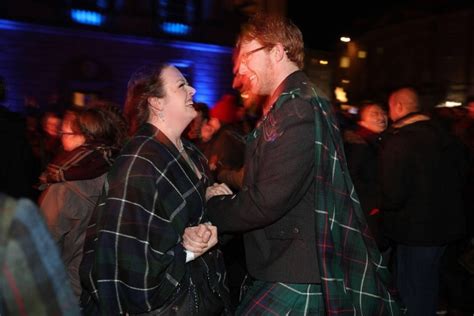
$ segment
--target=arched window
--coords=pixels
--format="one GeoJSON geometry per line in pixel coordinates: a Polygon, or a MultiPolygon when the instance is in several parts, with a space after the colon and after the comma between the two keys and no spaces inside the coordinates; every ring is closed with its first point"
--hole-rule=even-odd
{"type": "Polygon", "coordinates": [[[185,35],[191,33],[191,25],[195,24],[196,16],[196,7],[195,0],[157,0],[157,16],[158,16],[162,31],[166,33],[180,35],[185,35]]]}

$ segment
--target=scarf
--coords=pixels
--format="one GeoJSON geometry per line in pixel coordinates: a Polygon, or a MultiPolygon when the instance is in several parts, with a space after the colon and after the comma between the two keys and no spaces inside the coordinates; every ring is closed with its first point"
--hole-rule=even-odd
{"type": "Polygon", "coordinates": [[[60,182],[93,179],[107,172],[112,164],[113,164],[114,158],[118,152],[117,148],[101,144],[84,144],[69,152],[62,152],[55,157],[52,162],[48,164],[45,171],[40,175],[40,184],[39,189],[44,190],[47,186],[49,184],[60,182]]]}

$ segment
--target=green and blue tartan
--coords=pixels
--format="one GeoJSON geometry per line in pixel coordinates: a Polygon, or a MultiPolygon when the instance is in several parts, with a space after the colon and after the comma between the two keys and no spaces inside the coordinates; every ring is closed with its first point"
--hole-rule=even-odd
{"type": "MultiPolygon", "coordinates": [[[[324,315],[350,316],[357,315],[384,315],[396,316],[404,313],[392,284],[391,276],[370,232],[351,179],[345,158],[343,144],[336,117],[328,100],[320,95],[302,72],[295,72],[283,82],[275,93],[278,95],[269,113],[249,136],[249,143],[262,137],[273,138],[273,129],[265,130],[265,125],[279,124],[276,122],[266,122],[274,117],[270,112],[275,113],[292,104],[311,107],[314,114],[314,173],[307,176],[314,178],[314,231],[315,235],[314,244],[318,257],[313,269],[318,269],[324,306],[324,315]]],[[[243,227],[248,230],[261,227],[252,225],[263,223],[267,225],[261,215],[257,199],[263,200],[263,205],[270,209],[265,202],[273,198],[269,192],[267,197],[260,191],[248,193],[251,190],[229,197],[211,198],[208,203],[208,215],[221,230],[237,231],[243,227]],[[237,209],[237,207],[254,207],[256,214],[250,214],[247,209],[237,209]],[[226,217],[219,215],[228,206],[226,217]]],[[[283,298],[276,303],[272,300],[263,300],[259,303],[267,310],[283,312],[281,307],[287,300],[283,298]]],[[[269,287],[267,296],[277,297],[278,293],[272,292],[276,289],[269,287]]],[[[242,304],[246,304],[254,298],[247,297],[242,304]]],[[[265,276],[262,272],[260,276],[252,276],[264,280],[265,276]]],[[[266,209],[265,216],[274,215],[266,209]]],[[[268,163],[260,168],[268,168],[272,166],[268,163]]],[[[272,279],[278,281],[278,276],[272,279]]]]}
{"type": "Polygon", "coordinates": [[[249,289],[239,306],[236,315],[324,315],[324,302],[320,284],[304,284],[274,283],[256,280],[249,289]]]}
{"type": "MultiPolygon", "coordinates": [[[[348,169],[343,147],[343,143],[336,118],[330,103],[326,98],[320,96],[315,87],[307,82],[303,82],[304,89],[300,88],[282,93],[273,106],[277,109],[290,99],[302,98],[313,106],[315,122],[315,175],[316,188],[315,193],[316,231],[318,259],[321,278],[321,285],[326,315],[384,315],[396,316],[405,314],[406,309],[402,307],[393,284],[386,260],[380,253],[369,229],[348,169]]],[[[273,300],[266,300],[265,309],[282,312],[282,304],[273,300]]],[[[249,135],[250,139],[258,137],[261,132],[258,127],[249,135]]],[[[266,293],[275,298],[279,293],[266,293]]],[[[248,297],[242,304],[248,304],[248,297]]]]}
{"type": "Polygon", "coordinates": [[[198,277],[192,273],[198,271],[202,282],[207,282],[220,297],[227,304],[226,274],[222,254],[218,249],[214,249],[187,263],[185,250],[181,242],[185,228],[207,222],[205,214],[205,189],[211,182],[205,156],[191,143],[183,141],[186,152],[201,173],[201,179],[196,175],[182,155],[166,136],[153,125],[145,123],[124,147],[108,174],[103,192],[90,221],[84,245],[84,255],[80,268],[81,281],[83,288],[81,304],[85,315],[112,315],[141,314],[153,311],[166,306],[173,295],[184,290],[184,286],[192,282],[196,283],[198,277]]]}
{"type": "Polygon", "coordinates": [[[290,98],[303,98],[311,103],[314,109],[315,121],[315,172],[316,190],[315,194],[316,230],[317,246],[322,288],[325,305],[326,315],[403,315],[404,311],[395,295],[387,265],[378,249],[369,229],[351,179],[347,165],[343,148],[343,144],[335,114],[328,100],[319,96],[314,86],[307,84],[308,89],[303,90],[299,89],[282,94],[276,103],[277,107],[290,98]]]}

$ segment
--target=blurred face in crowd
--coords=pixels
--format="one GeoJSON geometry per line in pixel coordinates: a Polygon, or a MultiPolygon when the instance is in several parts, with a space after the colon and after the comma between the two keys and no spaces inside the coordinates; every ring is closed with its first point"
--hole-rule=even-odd
{"type": "Polygon", "coordinates": [[[196,117],[191,121],[187,135],[189,139],[193,139],[191,140],[198,139],[201,135],[201,130],[203,126],[207,123],[207,119],[204,118],[201,111],[200,113],[198,110],[196,117]]]}
{"type": "Polygon", "coordinates": [[[221,125],[218,119],[214,118],[211,117],[207,122],[202,125],[201,130],[201,139],[204,143],[210,140],[214,134],[215,133],[220,129],[221,125]]]}
{"type": "Polygon", "coordinates": [[[46,133],[51,136],[55,138],[59,136],[59,132],[61,124],[61,119],[54,115],[47,115],[43,120],[43,128],[46,133]]]}
{"type": "Polygon", "coordinates": [[[375,133],[380,133],[384,131],[387,127],[388,121],[387,113],[378,105],[370,105],[365,107],[361,113],[359,124],[364,127],[375,133]]]}
{"type": "Polygon", "coordinates": [[[62,125],[60,134],[61,136],[61,142],[63,147],[66,152],[71,151],[84,144],[86,140],[84,135],[80,133],[73,131],[71,122],[68,120],[64,120],[62,125]]]}

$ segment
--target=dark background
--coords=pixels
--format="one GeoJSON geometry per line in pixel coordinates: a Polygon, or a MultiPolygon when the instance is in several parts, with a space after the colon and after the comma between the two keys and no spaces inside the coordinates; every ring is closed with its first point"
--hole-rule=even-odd
{"type": "Polygon", "coordinates": [[[323,3],[313,2],[310,9],[308,2],[296,1],[288,1],[288,16],[302,30],[306,47],[328,51],[333,50],[340,36],[349,36],[354,38],[369,30],[405,20],[435,13],[440,13],[455,9],[462,8],[474,7],[474,0],[383,0],[379,1],[367,0],[352,1],[348,2],[330,0],[323,3]]]}

